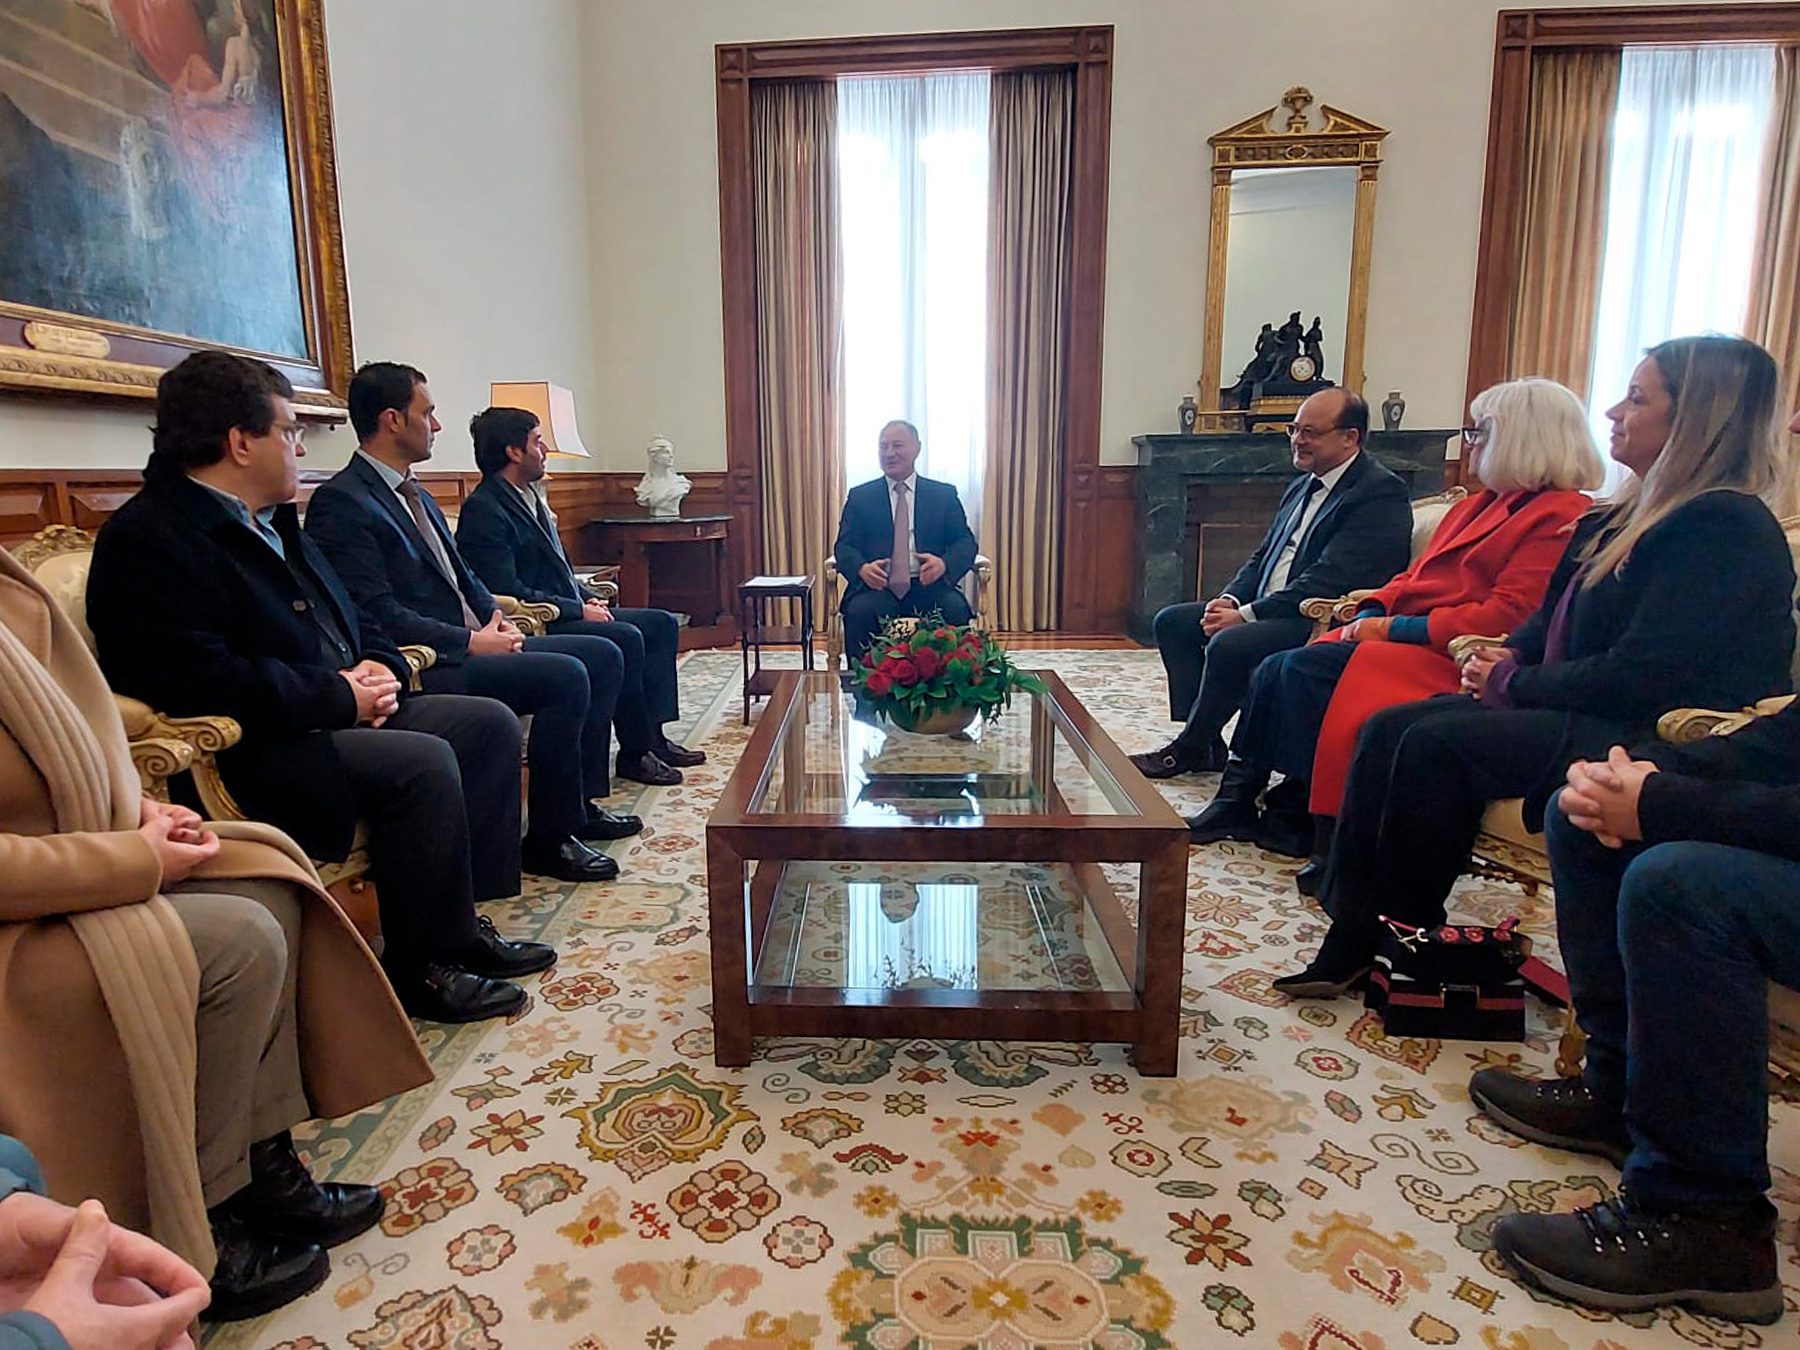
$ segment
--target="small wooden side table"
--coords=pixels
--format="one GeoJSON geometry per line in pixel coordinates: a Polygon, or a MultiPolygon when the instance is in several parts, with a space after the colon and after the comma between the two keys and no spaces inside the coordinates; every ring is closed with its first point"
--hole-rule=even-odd
{"type": "Polygon", "coordinates": [[[798,646],[801,650],[804,670],[813,671],[814,616],[813,611],[813,576],[800,576],[756,576],[741,582],[739,588],[739,637],[743,663],[743,723],[748,725],[751,700],[771,696],[777,684],[778,672],[761,668],[763,647],[798,646]],[[797,627],[779,626],[769,624],[770,603],[779,600],[796,601],[800,619],[797,627]]]}
{"type": "Polygon", "coordinates": [[[727,558],[729,514],[672,516],[599,516],[586,522],[598,535],[599,562],[619,565],[619,606],[628,608],[661,607],[689,612],[693,619],[681,632],[681,650],[702,646],[728,645],[732,637],[727,558]],[[693,555],[701,547],[711,552],[706,567],[693,566],[701,560],[693,555]],[[652,596],[652,570],[660,573],[659,595],[652,596]],[[654,551],[669,564],[653,569],[651,555],[654,551]]]}

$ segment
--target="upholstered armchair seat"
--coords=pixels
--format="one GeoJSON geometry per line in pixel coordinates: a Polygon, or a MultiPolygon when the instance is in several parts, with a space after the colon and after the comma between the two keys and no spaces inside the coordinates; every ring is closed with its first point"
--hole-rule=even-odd
{"type": "MultiPolygon", "coordinates": [[[[827,669],[835,670],[841,666],[844,653],[844,630],[841,613],[843,587],[834,554],[825,559],[824,570],[827,592],[827,669]]],[[[989,598],[993,572],[992,560],[978,552],[968,574],[974,579],[971,623],[978,628],[986,628],[989,598]]]]}

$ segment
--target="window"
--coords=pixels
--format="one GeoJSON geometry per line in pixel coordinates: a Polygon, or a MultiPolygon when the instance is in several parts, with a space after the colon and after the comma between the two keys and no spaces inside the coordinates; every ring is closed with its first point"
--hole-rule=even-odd
{"type": "Polygon", "coordinates": [[[843,291],[846,481],[852,485],[879,476],[875,446],[881,425],[898,417],[918,424],[924,449],[918,471],[956,486],[971,520],[978,521],[986,439],[988,146],[988,73],[838,79],[838,141],[843,291]]]}
{"type": "MultiPolygon", "coordinates": [[[[1774,47],[1717,45],[1681,48],[1627,47],[1622,54],[1618,103],[1613,125],[1606,233],[1596,320],[1590,401],[1592,422],[1603,447],[1611,430],[1603,412],[1621,397],[1645,349],[1671,337],[1713,331],[1740,334],[1747,315],[1767,135],[1774,94],[1774,47]]],[[[1618,465],[1609,465],[1609,490],[1623,473],[1618,465]]]]}

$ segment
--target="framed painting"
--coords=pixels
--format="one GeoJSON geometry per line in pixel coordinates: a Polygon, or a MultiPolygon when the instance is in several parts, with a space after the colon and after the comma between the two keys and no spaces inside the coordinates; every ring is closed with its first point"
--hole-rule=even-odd
{"type": "Polygon", "coordinates": [[[159,374],[199,347],[218,347],[260,357],[283,371],[297,387],[296,407],[317,415],[342,417],[352,358],[321,0],[0,0],[0,388],[82,395],[151,397],[159,374]]]}

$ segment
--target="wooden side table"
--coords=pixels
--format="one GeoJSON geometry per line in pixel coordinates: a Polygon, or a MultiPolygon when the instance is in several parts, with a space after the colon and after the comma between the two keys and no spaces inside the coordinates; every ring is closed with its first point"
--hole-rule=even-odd
{"type": "Polygon", "coordinates": [[[727,557],[729,514],[656,517],[646,515],[594,517],[586,523],[597,533],[599,561],[619,566],[619,606],[640,609],[654,605],[690,613],[691,621],[681,632],[681,649],[729,644],[733,636],[727,557]],[[694,555],[703,550],[709,555],[703,567],[694,555]]]}
{"type": "Polygon", "coordinates": [[[747,726],[752,699],[765,698],[774,692],[779,676],[777,671],[765,671],[760,664],[763,647],[794,645],[801,649],[804,670],[813,671],[814,614],[813,609],[813,576],[758,576],[747,579],[739,585],[739,638],[743,664],[743,721],[747,726]],[[799,622],[795,628],[773,626],[768,622],[770,603],[788,599],[797,603],[799,622]]]}

